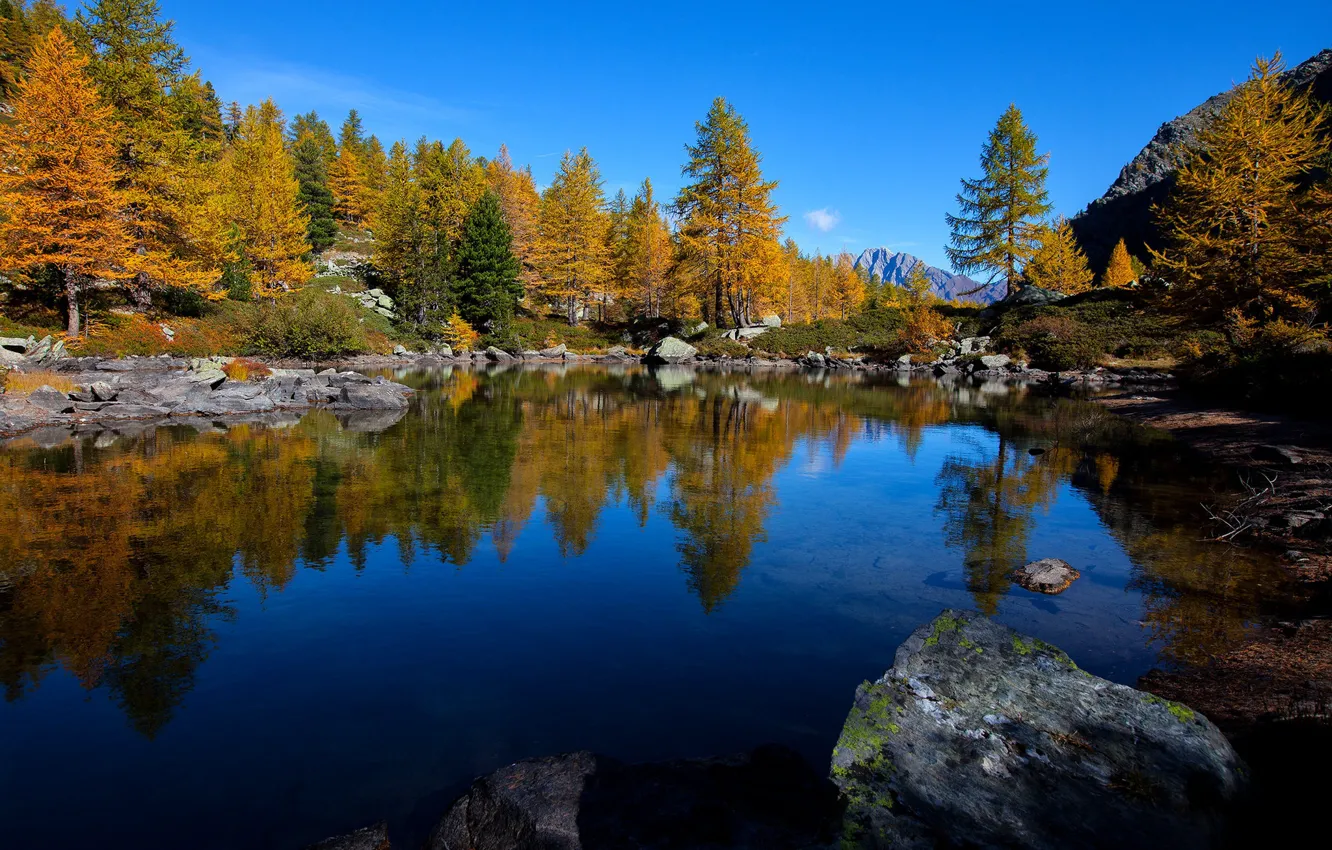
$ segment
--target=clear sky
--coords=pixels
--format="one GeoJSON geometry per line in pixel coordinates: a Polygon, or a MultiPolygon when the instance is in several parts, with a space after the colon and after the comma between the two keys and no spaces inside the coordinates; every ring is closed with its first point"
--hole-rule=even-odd
{"type": "Polygon", "coordinates": [[[1052,159],[1049,186],[1057,212],[1071,216],[1103,192],[1161,124],[1245,77],[1253,57],[1280,49],[1292,66],[1332,44],[1332,0],[1076,3],[871,2],[820,5],[746,2],[542,3],[310,0],[160,0],[165,15],[177,21],[177,38],[226,102],[274,98],[289,116],[316,108],[335,128],[352,106],[362,113],[367,129],[384,140],[461,137],[475,153],[491,156],[503,141],[544,186],[565,150],[586,146],[600,165],[608,195],[650,176],[661,195],[675,194],[686,144],[714,96],[727,97],[747,120],[793,237],[809,252],[889,246],[946,268],[944,212],[951,211],[960,176],[974,176],[983,139],[1009,101],[1017,103],[1052,159]]]}

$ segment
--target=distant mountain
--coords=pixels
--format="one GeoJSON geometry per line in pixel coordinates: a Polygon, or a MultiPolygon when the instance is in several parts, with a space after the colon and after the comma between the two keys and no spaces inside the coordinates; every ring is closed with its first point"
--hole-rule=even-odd
{"type": "MultiPolygon", "coordinates": [[[[1131,253],[1146,258],[1146,245],[1161,246],[1151,211],[1153,205],[1164,201],[1173,185],[1179,151],[1195,139],[1198,131],[1228,104],[1234,92],[1233,88],[1214,96],[1183,115],[1163,124],[1152,139],[1121,172],[1104,196],[1094,201],[1070,222],[1094,269],[1103,268],[1117,240],[1124,238],[1131,253]]],[[[1283,82],[1311,93],[1314,99],[1332,105],[1332,49],[1327,49],[1282,74],[1283,82]]]]}
{"type": "MultiPolygon", "coordinates": [[[[1005,283],[982,284],[966,276],[956,275],[925,264],[924,273],[931,283],[932,292],[937,296],[946,300],[958,299],[981,304],[990,304],[1002,298],[1005,292],[1005,283]]],[[[924,262],[909,253],[894,252],[886,248],[872,248],[864,251],[856,261],[855,267],[896,286],[902,286],[915,266],[924,262]]]]}

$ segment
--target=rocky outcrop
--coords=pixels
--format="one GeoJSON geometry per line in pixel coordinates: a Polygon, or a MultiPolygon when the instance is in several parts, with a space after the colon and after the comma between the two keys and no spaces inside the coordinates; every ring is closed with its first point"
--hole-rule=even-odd
{"type": "Polygon", "coordinates": [[[1221,843],[1228,811],[1244,791],[1244,767],[1225,738],[1210,721],[1188,708],[1087,674],[1060,650],[972,612],[949,610],[911,635],[898,650],[893,666],[879,681],[861,685],[833,755],[832,778],[846,799],[844,846],[929,848],[946,846],[1057,848],[1076,847],[1209,847],[1221,843]]]}
{"type": "MultiPolygon", "coordinates": [[[[966,276],[956,275],[926,264],[924,268],[924,274],[931,284],[931,292],[940,298],[947,300],[957,299],[982,304],[990,304],[1002,297],[1006,289],[1004,283],[982,284],[966,276]]],[[[877,275],[883,282],[898,286],[902,286],[916,266],[924,262],[910,254],[893,251],[887,248],[872,248],[864,251],[856,260],[855,268],[867,275],[877,275]]]]}
{"type": "Polygon", "coordinates": [[[781,747],[764,747],[747,756],[628,765],[588,751],[515,763],[477,781],[450,809],[430,835],[428,850],[592,850],[596,848],[720,848],[759,847],[777,850],[826,846],[835,838],[839,812],[836,791],[796,754],[781,747]]]}
{"type": "MultiPolygon", "coordinates": [[[[1185,114],[1162,125],[1153,138],[1123,169],[1104,195],[1093,202],[1071,222],[1079,241],[1095,268],[1104,267],[1117,240],[1124,237],[1132,254],[1146,256],[1145,245],[1159,245],[1152,222],[1151,207],[1165,200],[1172,185],[1180,151],[1193,141],[1201,128],[1224,108],[1234,93],[1232,89],[1214,96],[1185,114]]],[[[1294,86],[1307,89],[1323,103],[1332,103],[1332,48],[1322,52],[1283,74],[1283,79],[1294,86]]]]}
{"type": "Polygon", "coordinates": [[[308,846],[305,850],[390,850],[391,847],[387,824],[380,823],[342,836],[331,838],[308,846]]]}
{"type": "Polygon", "coordinates": [[[1013,582],[1026,590],[1052,595],[1061,593],[1080,577],[1081,573],[1063,560],[1055,558],[1044,558],[1028,564],[1014,571],[1010,577],[1013,582]]]}

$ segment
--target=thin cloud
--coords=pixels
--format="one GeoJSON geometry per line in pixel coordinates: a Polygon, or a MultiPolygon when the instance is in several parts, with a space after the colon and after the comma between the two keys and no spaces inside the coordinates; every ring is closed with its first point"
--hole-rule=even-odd
{"type": "Polygon", "coordinates": [[[824,208],[810,211],[804,214],[804,219],[811,228],[826,233],[830,231],[840,223],[841,217],[837,211],[824,208]]]}

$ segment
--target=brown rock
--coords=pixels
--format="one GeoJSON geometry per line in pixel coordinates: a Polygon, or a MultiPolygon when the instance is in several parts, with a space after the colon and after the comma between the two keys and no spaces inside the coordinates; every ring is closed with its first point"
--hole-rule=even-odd
{"type": "Polygon", "coordinates": [[[1051,595],[1060,593],[1069,587],[1073,581],[1080,577],[1080,573],[1065,561],[1055,558],[1046,558],[1028,564],[1012,573],[1010,577],[1013,582],[1028,590],[1051,595]]]}

